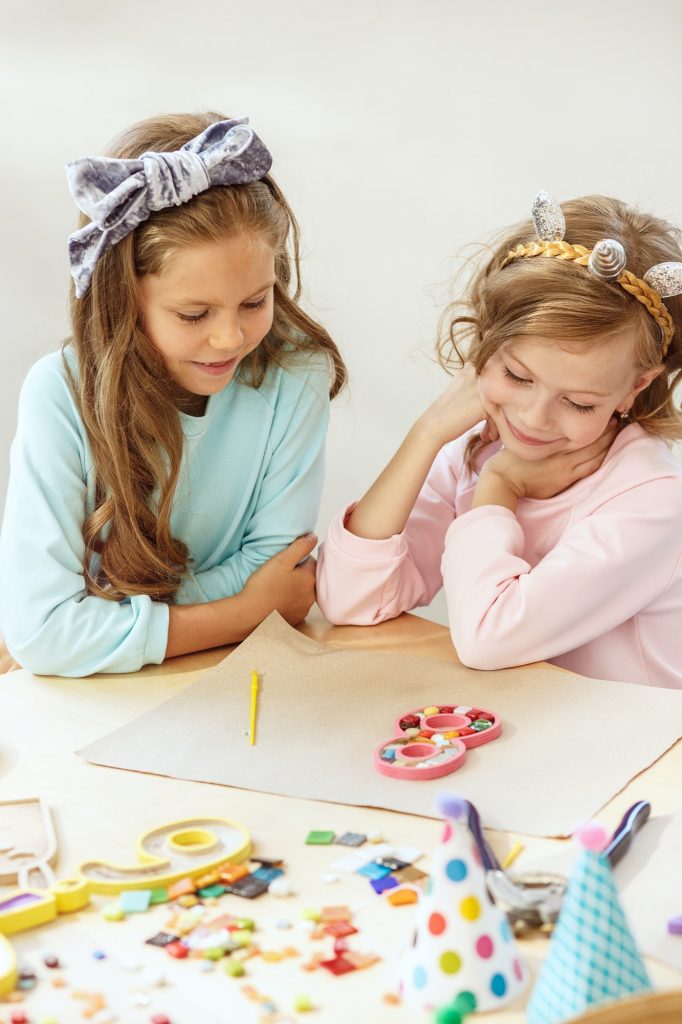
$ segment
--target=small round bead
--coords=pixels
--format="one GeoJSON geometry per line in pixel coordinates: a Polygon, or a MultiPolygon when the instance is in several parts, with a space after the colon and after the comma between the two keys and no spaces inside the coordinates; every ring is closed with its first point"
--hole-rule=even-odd
{"type": "Polygon", "coordinates": [[[226,974],[232,977],[242,977],[245,973],[245,969],[243,964],[239,961],[229,959],[223,964],[223,969],[226,974]]]}
{"type": "Polygon", "coordinates": [[[270,895],[281,898],[285,898],[293,894],[293,889],[290,881],[281,875],[270,883],[268,891],[270,895]]]}

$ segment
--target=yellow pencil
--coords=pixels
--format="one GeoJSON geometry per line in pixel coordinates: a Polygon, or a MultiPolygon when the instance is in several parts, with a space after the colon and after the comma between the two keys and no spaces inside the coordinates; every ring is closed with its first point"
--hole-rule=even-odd
{"type": "Polygon", "coordinates": [[[501,865],[503,870],[506,870],[516,859],[524,849],[524,845],[519,842],[516,842],[506,856],[501,865]]]}
{"type": "Polygon", "coordinates": [[[251,692],[250,722],[249,735],[250,745],[255,745],[256,723],[256,717],[258,693],[258,672],[252,671],[251,692]]]}

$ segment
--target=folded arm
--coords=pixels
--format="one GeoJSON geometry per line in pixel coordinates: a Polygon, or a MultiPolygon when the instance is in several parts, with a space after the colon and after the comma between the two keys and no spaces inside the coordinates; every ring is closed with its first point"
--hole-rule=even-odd
{"type": "Polygon", "coordinates": [[[682,497],[679,478],[661,478],[618,495],[565,531],[557,545],[533,567],[524,558],[524,533],[515,515],[502,505],[488,504],[475,508],[454,521],[447,534],[442,566],[451,632],[458,655],[467,666],[480,669],[497,669],[550,658],[577,648],[605,634],[641,611],[664,592],[673,578],[680,555],[680,519],[682,515],[682,497]]]}

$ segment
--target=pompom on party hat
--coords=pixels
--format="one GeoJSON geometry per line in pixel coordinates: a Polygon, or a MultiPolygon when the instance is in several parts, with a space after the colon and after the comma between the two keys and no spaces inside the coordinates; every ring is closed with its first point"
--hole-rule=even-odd
{"type": "Polygon", "coordinates": [[[438,809],[446,820],[442,839],[433,856],[428,890],[419,902],[414,943],[404,956],[402,967],[402,995],[404,1003],[414,1008],[429,1009],[440,1008],[437,1018],[449,1021],[466,1012],[495,1010],[515,999],[525,986],[527,978],[525,969],[518,955],[511,929],[503,912],[492,903],[487,891],[481,855],[467,824],[468,808],[465,800],[453,794],[440,794],[437,799],[438,809]]]}
{"type": "Polygon", "coordinates": [[[588,823],[575,834],[582,846],[553,934],[550,949],[532,994],[527,1013],[528,1024],[557,1024],[581,1014],[591,1007],[650,990],[652,986],[630,931],[619,900],[610,864],[602,852],[607,842],[606,831],[596,823],[588,823]]]}

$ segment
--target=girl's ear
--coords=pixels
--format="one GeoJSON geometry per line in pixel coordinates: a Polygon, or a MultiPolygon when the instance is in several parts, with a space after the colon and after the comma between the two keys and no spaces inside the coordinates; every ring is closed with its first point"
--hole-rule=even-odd
{"type": "Polygon", "coordinates": [[[636,395],[647,388],[655,378],[661,374],[665,368],[663,364],[660,365],[644,372],[637,380],[632,389],[627,396],[625,400],[626,407],[629,407],[635,399],[636,395]]]}

